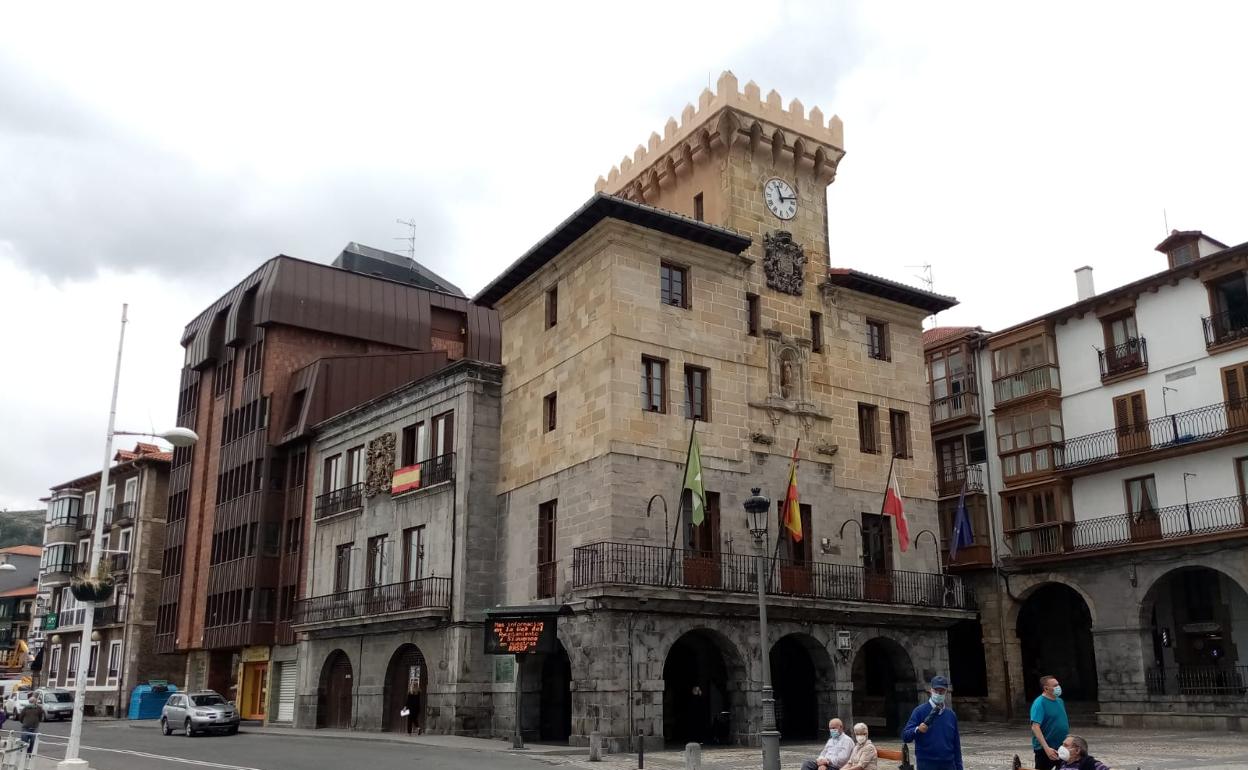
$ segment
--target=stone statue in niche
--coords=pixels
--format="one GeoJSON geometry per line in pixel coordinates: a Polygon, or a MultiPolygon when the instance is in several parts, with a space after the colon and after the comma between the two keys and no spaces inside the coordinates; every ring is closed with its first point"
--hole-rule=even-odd
{"type": "Polygon", "coordinates": [[[785,350],[782,354],[781,358],[780,377],[780,384],[779,388],[781,397],[786,400],[792,400],[795,390],[795,375],[793,359],[794,357],[791,350],[785,350]]]}
{"type": "Polygon", "coordinates": [[[365,488],[365,495],[370,498],[379,494],[386,493],[390,491],[395,468],[395,460],[396,438],[394,433],[387,432],[369,441],[367,455],[367,474],[365,488]]]}
{"type": "Polygon", "coordinates": [[[775,231],[764,234],[764,255],[763,266],[768,287],[784,293],[801,296],[803,292],[804,282],[804,267],[807,260],[802,246],[793,241],[791,232],[786,231],[775,231]]]}

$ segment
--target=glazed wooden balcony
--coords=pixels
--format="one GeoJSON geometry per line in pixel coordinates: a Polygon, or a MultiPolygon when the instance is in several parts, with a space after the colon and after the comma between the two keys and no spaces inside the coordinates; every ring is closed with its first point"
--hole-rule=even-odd
{"type": "Polygon", "coordinates": [[[999,407],[1011,401],[1033,395],[1050,391],[1055,392],[1060,391],[1060,380],[1058,367],[1049,363],[1003,376],[993,380],[995,406],[999,407]]]}
{"type": "Polygon", "coordinates": [[[930,416],[932,429],[937,430],[946,428],[962,422],[977,422],[980,418],[980,403],[979,394],[975,392],[965,392],[930,401],[930,416]]]}

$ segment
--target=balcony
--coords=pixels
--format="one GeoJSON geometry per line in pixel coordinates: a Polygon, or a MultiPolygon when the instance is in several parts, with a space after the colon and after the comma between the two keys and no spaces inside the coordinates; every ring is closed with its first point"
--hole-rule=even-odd
{"type": "Polygon", "coordinates": [[[78,518],[76,526],[76,531],[80,533],[88,534],[94,531],[95,515],[91,514],[89,515],[84,515],[78,518]]]}
{"type": "Polygon", "coordinates": [[[454,453],[447,453],[395,471],[392,480],[391,495],[404,494],[450,481],[454,478],[454,453]]]}
{"type": "Polygon", "coordinates": [[[317,496],[315,503],[314,517],[319,520],[331,516],[357,509],[362,508],[364,484],[358,483],[317,496]]]}
{"type": "Polygon", "coordinates": [[[135,502],[131,501],[126,501],[109,510],[111,514],[109,521],[112,526],[123,526],[132,524],[136,506],[135,502]]]}
{"type": "Polygon", "coordinates": [[[1047,364],[1006,375],[993,380],[994,398],[996,406],[1000,406],[1010,401],[1041,393],[1060,390],[1059,370],[1055,365],[1047,364]]]}
{"type": "Polygon", "coordinates": [[[94,608],[94,618],[93,622],[96,627],[109,625],[122,624],[126,622],[127,612],[127,607],[123,606],[112,605],[94,608]]]}
{"type": "Polygon", "coordinates": [[[1149,695],[1209,696],[1224,698],[1243,698],[1248,695],[1248,666],[1194,666],[1180,665],[1172,672],[1159,668],[1147,669],[1145,678],[1149,695]]]}
{"type": "Polygon", "coordinates": [[[18,611],[13,614],[13,622],[28,622],[31,618],[31,613],[28,609],[24,611],[18,611]]]}
{"type": "Polygon", "coordinates": [[[416,580],[377,586],[299,600],[296,603],[292,625],[302,625],[368,618],[390,614],[426,610],[449,610],[451,598],[451,578],[431,577],[416,580]]]}
{"type": "Polygon", "coordinates": [[[1181,448],[1184,452],[1193,444],[1216,439],[1248,429],[1248,398],[1230,402],[1224,402],[1153,419],[1143,423],[1070,438],[1055,447],[1055,468],[1060,471],[1078,469],[1121,458],[1153,453],[1172,448],[1181,448]]]}
{"type": "Polygon", "coordinates": [[[974,392],[965,392],[942,398],[935,399],[930,402],[931,424],[933,429],[948,427],[948,423],[961,420],[972,421],[978,421],[980,417],[980,403],[978,393],[974,392]]]}
{"type": "MultiPolygon", "coordinates": [[[[697,591],[712,591],[752,596],[757,594],[755,557],[747,554],[706,553],[631,543],[601,542],[573,549],[573,589],[603,586],[634,586],[697,591]]],[[[824,563],[801,564],[781,559],[767,558],[766,592],[771,595],[807,599],[861,602],[968,610],[974,607],[973,592],[965,587],[958,576],[893,570],[882,573],[867,572],[862,566],[824,563]]]]}
{"type": "Polygon", "coordinates": [[[1148,363],[1146,339],[1142,338],[1132,338],[1123,344],[1103,350],[1098,350],[1098,356],[1101,380],[1105,382],[1131,373],[1147,371],[1148,363]]]}
{"type": "Polygon", "coordinates": [[[984,492],[983,479],[983,467],[979,464],[969,466],[963,465],[938,468],[937,480],[938,496],[943,497],[955,496],[961,494],[964,484],[967,493],[980,493],[984,492]]]}
{"type": "Polygon", "coordinates": [[[111,563],[111,568],[114,573],[128,573],[130,565],[130,553],[117,553],[110,555],[111,563]]]}
{"type": "Polygon", "coordinates": [[[90,570],[90,559],[85,559],[83,560],[77,560],[73,563],[72,572],[76,575],[86,575],[90,570]]]}
{"type": "Polygon", "coordinates": [[[1248,535],[1248,496],[1230,497],[1170,506],[1136,514],[1122,514],[1070,522],[1047,523],[1006,531],[1006,538],[1014,559],[1023,559],[1102,551],[1161,542],[1177,542],[1209,535],[1240,532],[1248,535]]]}
{"type": "Polygon", "coordinates": [[[1248,308],[1236,308],[1234,309],[1202,318],[1204,334],[1207,349],[1234,342],[1248,337],[1248,308]]]}
{"type": "MultiPolygon", "coordinates": [[[[79,607],[69,610],[63,610],[57,614],[57,621],[56,629],[63,629],[81,626],[85,620],[86,614],[88,608],[84,607],[79,607]]],[[[49,630],[45,624],[45,630],[49,630]]]]}

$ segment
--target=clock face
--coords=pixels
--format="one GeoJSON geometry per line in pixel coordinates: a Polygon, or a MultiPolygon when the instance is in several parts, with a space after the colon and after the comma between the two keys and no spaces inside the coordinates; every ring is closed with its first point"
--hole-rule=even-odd
{"type": "Polygon", "coordinates": [[[764,196],[766,204],[771,213],[782,220],[790,220],[797,214],[797,197],[796,192],[792,186],[784,180],[779,178],[771,178],[764,184],[764,196]]]}

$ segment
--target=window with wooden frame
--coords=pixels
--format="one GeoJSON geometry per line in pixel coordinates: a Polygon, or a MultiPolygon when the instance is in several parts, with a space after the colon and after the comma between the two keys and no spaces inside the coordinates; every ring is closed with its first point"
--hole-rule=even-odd
{"type": "Polygon", "coordinates": [[[1126,501],[1126,509],[1133,519],[1139,519],[1149,515],[1154,515],[1158,507],[1154,476],[1150,475],[1124,480],[1124,490],[1126,501]]]}
{"type": "Polygon", "coordinates": [[[365,479],[365,447],[361,445],[349,449],[346,453],[344,470],[346,475],[344,486],[348,487],[363,483],[365,479]]]}
{"type": "Polygon", "coordinates": [[[693,202],[694,219],[698,221],[705,221],[704,204],[704,198],[703,193],[700,192],[694,195],[693,202]]]}
{"type": "Polygon", "coordinates": [[[747,315],[747,329],[749,336],[758,336],[761,322],[760,303],[759,295],[752,293],[746,293],[747,315]]]}
{"type": "Polygon", "coordinates": [[[1242,363],[1221,369],[1221,376],[1225,401],[1230,408],[1241,408],[1247,405],[1248,399],[1248,363],[1242,363]]]}
{"type": "Polygon", "coordinates": [[[933,421],[966,414],[971,408],[970,403],[964,403],[960,397],[977,391],[974,375],[973,357],[969,355],[966,347],[958,346],[929,353],[927,364],[930,395],[934,410],[933,421]]]}
{"type": "Polygon", "coordinates": [[[550,432],[555,430],[557,426],[557,392],[553,392],[543,397],[543,432],[550,432]]]}
{"type": "Polygon", "coordinates": [[[1113,398],[1113,410],[1119,453],[1127,453],[1147,449],[1151,446],[1148,425],[1145,394],[1143,390],[1113,398]]]}
{"type": "Polygon", "coordinates": [[[685,406],[687,419],[694,419],[706,422],[710,420],[709,370],[701,367],[686,365],[684,370],[685,384],[685,406]]]}
{"type": "Polygon", "coordinates": [[[880,453],[878,418],[878,408],[874,405],[858,403],[858,427],[860,446],[860,451],[864,453],[880,453]]]}
{"type": "Polygon", "coordinates": [[[420,440],[425,425],[421,422],[407,426],[402,429],[400,452],[400,467],[408,467],[419,462],[419,454],[422,442],[420,440]]]}
{"type": "Polygon", "coordinates": [[[352,543],[338,545],[335,550],[334,577],[334,593],[341,593],[349,590],[350,581],[351,554],[354,548],[352,543]]]}
{"type": "Polygon", "coordinates": [[[341,454],[336,454],[324,459],[323,463],[322,484],[322,493],[325,494],[335,491],[339,488],[339,476],[341,464],[341,454]]]}
{"type": "Polygon", "coordinates": [[[1241,271],[1215,279],[1207,284],[1211,313],[1206,330],[1206,341],[1209,346],[1242,339],[1248,329],[1248,274],[1241,271]]]}
{"type": "Polygon", "coordinates": [[[403,556],[403,580],[410,583],[423,577],[424,571],[424,537],[425,525],[421,525],[403,530],[404,549],[403,556]]]}
{"type": "Polygon", "coordinates": [[[538,540],[537,557],[538,563],[537,598],[550,598],[556,595],[556,553],[557,499],[540,504],[538,512],[538,540]]]}
{"type": "Polygon", "coordinates": [[[1060,410],[1046,403],[1025,411],[999,415],[997,421],[998,453],[1001,458],[1003,476],[1008,479],[1049,471],[1053,468],[1052,445],[1061,441],[1063,436],[1060,410]]]}
{"type": "Polygon", "coordinates": [[[889,413],[890,423],[890,428],[894,457],[901,458],[911,458],[909,413],[891,409],[889,413]]]}
{"type": "Polygon", "coordinates": [[[793,566],[809,566],[813,559],[812,510],[810,504],[799,503],[799,512],[802,531],[802,541],[794,542],[786,527],[785,499],[777,499],[777,508],[781,541],[781,558],[791,562],[793,566]]]}
{"type": "Polygon", "coordinates": [[[1065,519],[1063,513],[1066,508],[1066,493],[1057,486],[1047,486],[1026,489],[1018,492],[1003,494],[1005,526],[1007,530],[1016,530],[1046,524],[1059,522],[1065,519]]]}
{"type": "Polygon", "coordinates": [[[367,542],[367,568],[366,587],[375,587],[385,583],[384,571],[386,556],[387,536],[383,534],[369,538],[367,542]]]}
{"type": "Polygon", "coordinates": [[[547,329],[551,328],[557,325],[558,321],[558,287],[555,285],[548,289],[545,296],[545,325],[547,329]]]}
{"type": "Polygon", "coordinates": [[[823,352],[823,332],[822,313],[812,311],[810,314],[810,327],[812,347],[812,352],[819,353],[823,352]]]}
{"type": "Polygon", "coordinates": [[[693,510],[692,505],[692,494],[687,488],[681,495],[681,519],[685,535],[686,550],[699,557],[717,557],[720,552],[720,530],[721,521],[720,496],[718,492],[706,490],[703,523],[695,526],[692,521],[693,510]]]}
{"type": "Polygon", "coordinates": [[[890,360],[889,331],[887,322],[867,318],[866,324],[867,340],[867,351],[870,358],[885,361],[890,360]]]}
{"type": "Polygon", "coordinates": [[[431,442],[430,457],[441,457],[449,455],[455,451],[453,412],[447,412],[434,416],[431,420],[431,442]]]}
{"type": "Polygon", "coordinates": [[[660,413],[666,413],[667,409],[666,386],[666,371],[667,363],[664,359],[642,356],[641,386],[642,410],[660,413]]]}
{"type": "Polygon", "coordinates": [[[666,305],[683,308],[689,308],[688,285],[688,269],[662,261],[660,268],[660,280],[661,302],[666,305]]]}

